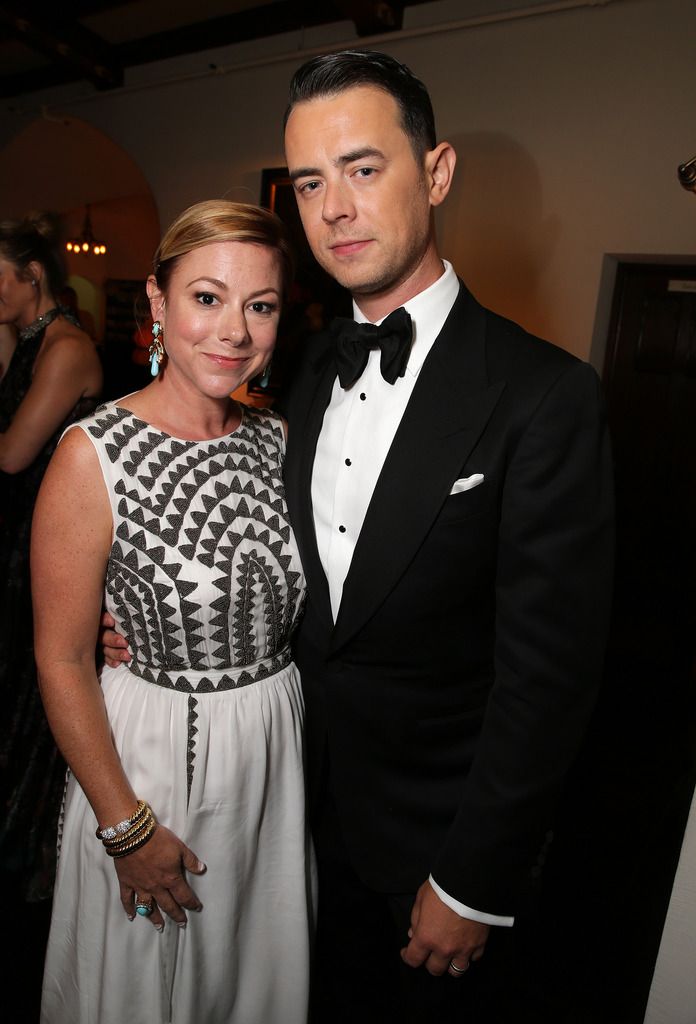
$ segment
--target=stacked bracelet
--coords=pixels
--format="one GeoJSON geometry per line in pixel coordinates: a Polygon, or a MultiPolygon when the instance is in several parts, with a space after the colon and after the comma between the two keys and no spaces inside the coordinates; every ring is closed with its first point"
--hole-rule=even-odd
{"type": "Polygon", "coordinates": [[[110,846],[106,847],[106,851],[109,856],[113,858],[117,858],[124,857],[142,847],[148,842],[155,830],[157,824],[153,817],[151,818],[145,830],[137,837],[128,842],[123,841],[117,846],[110,846]]]}
{"type": "Polygon", "coordinates": [[[102,841],[108,855],[115,858],[126,856],[143,846],[151,837],[156,827],[156,821],[150,807],[145,801],[139,800],[136,808],[131,816],[115,825],[96,829],[96,836],[102,841]]]}
{"type": "Polygon", "coordinates": [[[129,831],[133,824],[143,817],[147,806],[144,800],[139,800],[135,810],[131,816],[115,825],[96,829],[96,837],[102,840],[110,840],[129,831]]]}

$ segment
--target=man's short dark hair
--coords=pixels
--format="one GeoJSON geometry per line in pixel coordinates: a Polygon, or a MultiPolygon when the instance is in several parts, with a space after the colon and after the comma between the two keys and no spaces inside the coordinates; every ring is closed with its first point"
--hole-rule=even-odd
{"type": "Polygon", "coordinates": [[[356,86],[373,86],[381,89],[393,97],[399,107],[402,128],[410,140],[415,153],[419,159],[436,145],[435,121],[431,102],[426,86],[404,65],[387,55],[376,51],[360,50],[348,50],[316,57],[303,64],[295,73],[291,81],[289,99],[284,119],[284,127],[295,104],[316,98],[329,97],[356,86]]]}

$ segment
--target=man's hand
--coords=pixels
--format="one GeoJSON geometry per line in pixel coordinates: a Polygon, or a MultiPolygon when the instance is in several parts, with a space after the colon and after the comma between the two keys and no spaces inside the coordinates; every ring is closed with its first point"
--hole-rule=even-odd
{"type": "Polygon", "coordinates": [[[427,880],[418,891],[411,915],[410,942],[401,952],[402,960],[411,967],[425,966],[426,970],[433,975],[441,975],[448,971],[454,977],[460,976],[468,967],[471,961],[477,961],[483,954],[490,930],[490,926],[459,916],[440,899],[427,880]]]}
{"type": "Polygon", "coordinates": [[[101,618],[101,629],[99,635],[99,643],[103,649],[104,661],[110,667],[114,668],[124,662],[130,662],[132,658],[125,638],[120,634],[114,631],[115,621],[111,615],[105,611],[101,618]]]}

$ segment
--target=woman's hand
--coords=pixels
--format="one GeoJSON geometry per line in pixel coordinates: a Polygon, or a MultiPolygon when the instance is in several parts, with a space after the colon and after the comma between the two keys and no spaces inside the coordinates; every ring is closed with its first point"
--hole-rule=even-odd
{"type": "Polygon", "coordinates": [[[159,932],[163,929],[165,912],[180,927],[186,927],[187,919],[184,908],[190,911],[202,910],[202,904],[187,882],[185,873],[202,874],[207,868],[191,850],[166,827],[158,825],[149,841],[138,850],[123,857],[113,859],[119,883],[121,902],[130,921],[135,917],[135,901],[146,902],[153,899],[153,913],[147,918],[159,932]]]}

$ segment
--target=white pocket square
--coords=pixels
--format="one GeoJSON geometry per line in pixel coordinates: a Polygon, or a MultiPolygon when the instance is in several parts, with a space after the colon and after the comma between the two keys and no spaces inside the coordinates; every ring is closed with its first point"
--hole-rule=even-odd
{"type": "Polygon", "coordinates": [[[455,481],[450,493],[452,495],[469,490],[481,484],[484,480],[484,474],[476,473],[466,478],[462,478],[455,481]]]}

